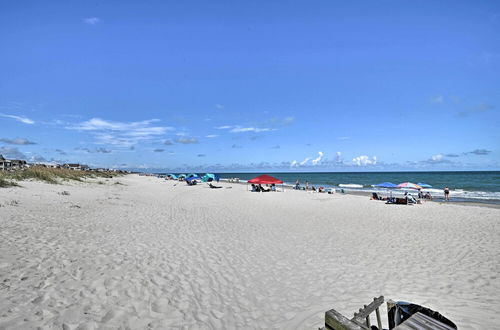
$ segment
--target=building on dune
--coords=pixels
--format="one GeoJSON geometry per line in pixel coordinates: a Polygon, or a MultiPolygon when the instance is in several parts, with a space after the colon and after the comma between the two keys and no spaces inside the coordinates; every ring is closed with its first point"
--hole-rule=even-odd
{"type": "Polygon", "coordinates": [[[26,167],[27,163],[25,160],[9,159],[4,158],[3,155],[0,155],[0,170],[11,170],[20,169],[26,167]]]}
{"type": "Polygon", "coordinates": [[[76,163],[77,164],[72,163],[68,163],[61,166],[64,168],[72,170],[77,170],[84,171],[89,170],[89,166],[76,163]]]}

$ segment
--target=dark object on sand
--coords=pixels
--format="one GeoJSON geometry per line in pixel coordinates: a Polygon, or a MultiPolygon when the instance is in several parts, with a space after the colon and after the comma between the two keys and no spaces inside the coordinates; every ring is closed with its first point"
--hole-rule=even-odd
{"type": "Polygon", "coordinates": [[[395,204],[412,205],[417,203],[417,202],[411,195],[410,197],[402,198],[389,198],[386,203],[387,204],[395,204]]]}
{"type": "Polygon", "coordinates": [[[209,187],[212,189],[216,189],[223,188],[222,186],[216,186],[211,183],[209,183],[209,187]]]}
{"type": "Polygon", "coordinates": [[[388,311],[389,329],[392,329],[410,319],[415,313],[420,313],[430,318],[438,321],[444,324],[452,329],[457,329],[457,326],[451,321],[442,315],[438,312],[425,307],[407,302],[402,301],[394,302],[388,301],[388,311]]]}
{"type": "MultiPolygon", "coordinates": [[[[405,302],[395,302],[390,299],[387,303],[389,330],[412,330],[416,329],[421,330],[453,330],[457,329],[456,325],[451,321],[437,312],[422,306],[405,302]]],[[[354,313],[354,317],[349,319],[334,309],[329,310],[325,314],[325,327],[319,329],[321,330],[382,330],[382,322],[379,307],[384,303],[384,296],[376,298],[368,305],[364,305],[364,308],[360,308],[359,311],[354,313]],[[372,312],[376,312],[377,326],[371,325],[370,316],[372,312]]]]}
{"type": "Polygon", "coordinates": [[[374,192],[372,192],[372,196],[371,199],[374,200],[388,200],[388,198],[386,198],[378,196],[378,193],[374,192]]]}

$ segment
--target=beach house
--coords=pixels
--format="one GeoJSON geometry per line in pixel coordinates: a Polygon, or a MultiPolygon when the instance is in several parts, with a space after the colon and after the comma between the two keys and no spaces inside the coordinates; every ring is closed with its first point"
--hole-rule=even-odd
{"type": "Polygon", "coordinates": [[[79,164],[68,163],[63,165],[64,168],[72,170],[77,170],[84,171],[89,170],[89,166],[80,164],[79,164]]]}
{"type": "Polygon", "coordinates": [[[25,160],[14,160],[16,159],[9,160],[4,158],[3,155],[0,155],[0,170],[11,170],[24,168],[26,165],[27,164],[25,160]]]}
{"type": "Polygon", "coordinates": [[[7,165],[7,161],[6,160],[3,156],[3,155],[0,154],[0,170],[5,170],[7,165]]]}
{"type": "Polygon", "coordinates": [[[31,164],[34,166],[39,166],[49,168],[59,168],[62,166],[57,163],[53,162],[38,162],[31,164]]]}

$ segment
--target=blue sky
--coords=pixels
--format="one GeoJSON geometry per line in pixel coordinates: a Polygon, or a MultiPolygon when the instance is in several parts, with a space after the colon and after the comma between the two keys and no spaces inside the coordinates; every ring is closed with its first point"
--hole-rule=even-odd
{"type": "Polygon", "coordinates": [[[99,2],[77,1],[24,2],[2,2],[0,9],[0,153],[7,157],[50,161],[87,163],[91,166],[150,169],[235,171],[357,171],[412,170],[500,170],[499,129],[500,77],[500,1],[295,1],[260,1],[244,2],[222,1],[113,1],[99,2]]]}

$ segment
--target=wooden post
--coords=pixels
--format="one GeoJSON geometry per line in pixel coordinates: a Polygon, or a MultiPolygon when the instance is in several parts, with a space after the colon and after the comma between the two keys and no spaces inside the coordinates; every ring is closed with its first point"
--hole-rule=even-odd
{"type": "MultiPolygon", "coordinates": [[[[370,318],[368,314],[366,317],[366,324],[369,329],[371,326],[370,322],[370,318]]],[[[367,308],[367,305],[364,305],[364,308],[367,308]]]]}
{"type": "Polygon", "coordinates": [[[369,324],[370,320],[367,320],[367,317],[379,307],[384,301],[384,297],[380,295],[380,297],[374,299],[369,305],[364,307],[365,308],[360,309],[358,313],[355,313],[354,318],[351,320],[358,324],[369,324]]]}
{"type": "Polygon", "coordinates": [[[376,310],[377,324],[379,329],[382,329],[382,325],[380,313],[379,308],[376,308],[376,310]]]}

